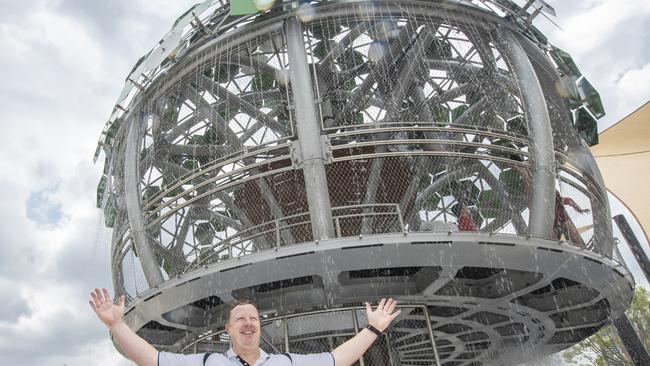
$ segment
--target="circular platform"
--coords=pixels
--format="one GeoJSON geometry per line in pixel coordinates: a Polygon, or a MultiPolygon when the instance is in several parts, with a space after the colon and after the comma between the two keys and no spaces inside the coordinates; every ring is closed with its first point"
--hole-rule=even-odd
{"type": "MultiPolygon", "coordinates": [[[[259,253],[205,267],[151,289],[132,302],[126,316],[127,322],[141,335],[162,349],[174,351],[189,350],[202,340],[211,339],[223,328],[228,303],[236,298],[256,298],[261,314],[271,322],[273,318],[296,315],[307,318],[309,312],[353,307],[385,297],[395,297],[403,307],[415,306],[426,311],[406,311],[390,331],[405,339],[423,332],[422,324],[430,323],[442,365],[477,365],[498,364],[520,359],[524,349],[538,356],[555,352],[586,338],[623,312],[633,294],[633,280],[627,269],[617,262],[571,245],[537,239],[474,233],[452,233],[446,234],[410,233],[404,234],[347,238],[293,246],[259,253]]],[[[392,344],[403,365],[419,365],[432,355],[415,352],[412,345],[392,344]]],[[[319,333],[318,324],[326,331],[331,319],[302,329],[319,333]]]]}

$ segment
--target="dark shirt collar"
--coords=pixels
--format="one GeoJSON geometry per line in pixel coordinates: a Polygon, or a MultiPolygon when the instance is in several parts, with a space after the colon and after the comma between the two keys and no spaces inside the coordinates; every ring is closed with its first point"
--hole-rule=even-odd
{"type": "MultiPolygon", "coordinates": [[[[238,356],[231,347],[225,353],[226,357],[230,360],[235,359],[237,359],[238,356]]],[[[260,356],[258,360],[260,363],[265,361],[271,356],[262,349],[260,349],[260,356]]],[[[250,365],[253,366],[255,365],[250,365]]]]}

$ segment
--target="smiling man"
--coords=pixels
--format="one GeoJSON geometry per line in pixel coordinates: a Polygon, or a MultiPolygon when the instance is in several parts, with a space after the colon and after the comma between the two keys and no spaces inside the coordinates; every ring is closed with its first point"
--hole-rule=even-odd
{"type": "Polygon", "coordinates": [[[232,305],[225,328],[230,337],[231,347],[225,354],[208,353],[185,355],[158,351],[129,328],[123,320],[125,301],[123,295],[116,304],[112,302],[108,289],[96,289],[91,295],[90,305],[100,319],[110,330],[115,341],[126,355],[139,366],[233,366],[348,366],[357,361],[400,313],[396,308],[397,301],[390,299],[382,299],[374,312],[369,303],[366,303],[368,326],[331,352],[305,355],[297,354],[269,354],[260,349],[261,325],[258,311],[253,301],[241,300],[232,305]]]}

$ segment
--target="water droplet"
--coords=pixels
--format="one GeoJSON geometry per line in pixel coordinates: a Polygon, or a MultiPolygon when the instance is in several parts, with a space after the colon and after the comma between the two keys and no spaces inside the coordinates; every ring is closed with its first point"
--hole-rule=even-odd
{"type": "Polygon", "coordinates": [[[370,45],[368,51],[368,57],[370,61],[376,63],[383,59],[386,54],[387,48],[387,43],[384,41],[373,41],[370,45]]]}
{"type": "Polygon", "coordinates": [[[275,0],[253,0],[253,3],[254,7],[260,11],[266,11],[273,7],[275,4],[275,0]]]}
{"type": "Polygon", "coordinates": [[[315,15],[315,9],[309,3],[305,3],[300,5],[298,10],[297,13],[300,20],[305,23],[311,22],[314,19],[315,15]]]}

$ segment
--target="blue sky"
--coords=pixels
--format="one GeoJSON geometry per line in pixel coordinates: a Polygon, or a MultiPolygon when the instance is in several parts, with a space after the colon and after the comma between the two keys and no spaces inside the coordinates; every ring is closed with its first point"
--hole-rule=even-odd
{"type": "MultiPolygon", "coordinates": [[[[103,167],[92,165],[92,158],[98,137],[123,85],[123,80],[138,58],[152,48],[169,29],[176,17],[192,5],[195,1],[131,0],[92,1],[82,0],[0,0],[0,81],[0,107],[2,111],[0,147],[0,305],[0,363],[33,366],[56,365],[128,365],[110,344],[107,332],[95,319],[87,303],[88,292],[96,286],[111,287],[109,260],[110,233],[103,227],[100,211],[95,208],[95,190],[103,167]]],[[[536,22],[553,43],[571,53],[581,70],[600,92],[608,115],[600,122],[603,127],[611,125],[650,99],[650,40],[645,33],[650,29],[650,2],[643,0],[594,0],[572,1],[548,0],[557,10],[558,18],[553,19],[562,29],[541,18],[536,22]]]]}

